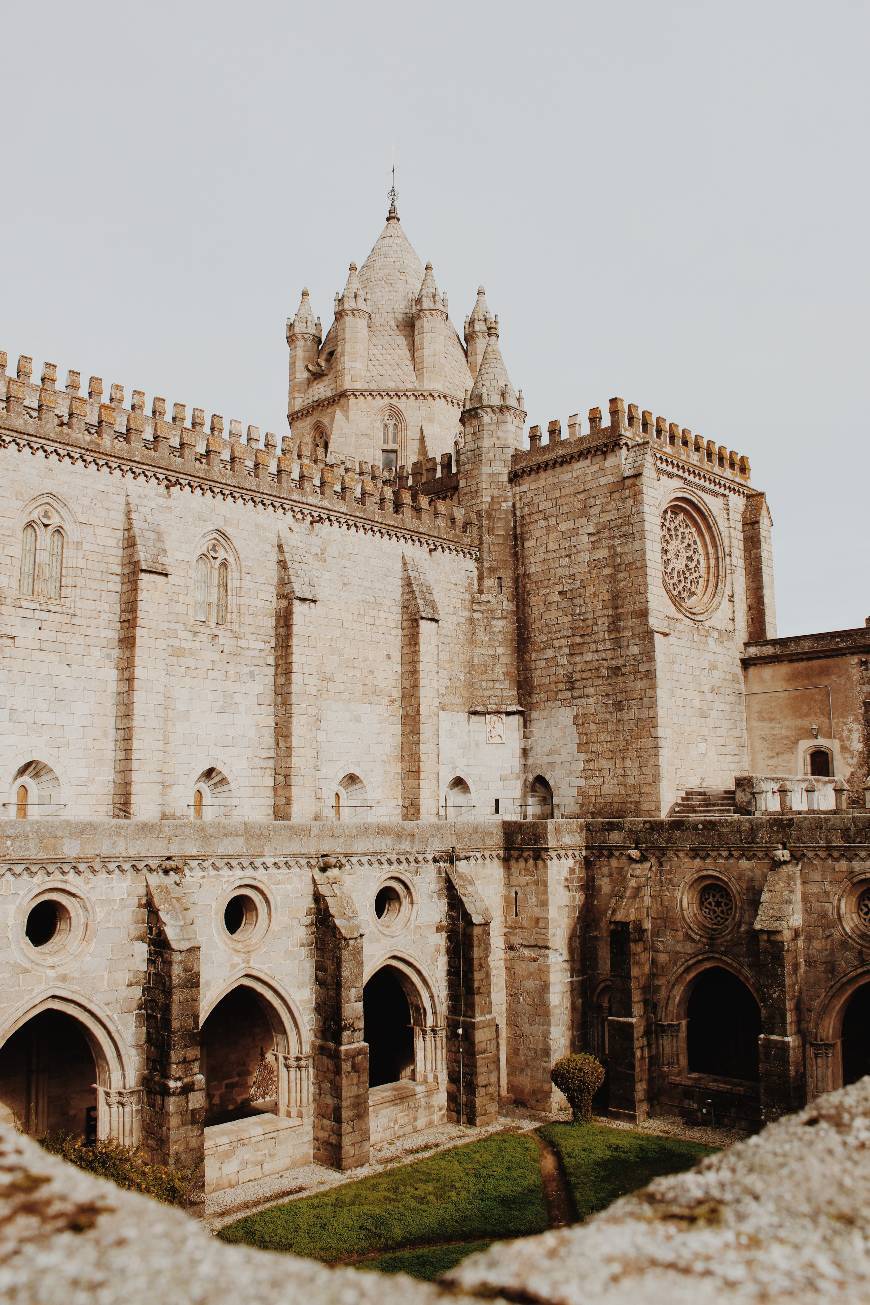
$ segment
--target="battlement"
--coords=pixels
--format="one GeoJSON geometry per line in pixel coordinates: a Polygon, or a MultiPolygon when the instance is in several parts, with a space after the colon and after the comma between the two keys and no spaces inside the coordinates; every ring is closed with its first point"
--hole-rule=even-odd
{"type": "Polygon", "coordinates": [[[748,485],[750,480],[750,464],[747,457],[703,437],[661,416],[653,417],[651,412],[617,397],[610,400],[608,412],[609,420],[605,425],[600,407],[590,408],[588,415],[588,430],[584,432],[579,414],[572,414],[567,421],[567,435],[564,439],[560,420],[550,420],[544,433],[539,425],[531,426],[529,433],[530,447],[515,454],[513,472],[519,474],[546,466],[556,459],[563,460],[595,451],[613,442],[649,441],[654,449],[721,476],[732,478],[748,485]]]}
{"type": "Polygon", "coordinates": [[[191,408],[189,423],[187,405],[173,402],[169,419],[166,399],[154,396],[148,414],[144,391],[134,389],[127,407],[123,385],[110,384],[107,402],[102,377],[92,376],[83,395],[80,372],[68,371],[65,389],[57,389],[57,366],[47,361],[43,366],[38,384],[33,378],[33,358],[20,356],[14,376],[7,374],[7,355],[0,350],[0,436],[80,454],[92,462],[95,454],[138,468],[214,485],[217,491],[281,498],[369,521],[375,526],[416,531],[469,549],[472,545],[459,504],[448,502],[457,481],[450,459],[416,464],[410,476],[403,466],[394,473],[383,473],[379,467],[363,463],[344,465],[282,453],[282,437],[242,423],[213,413],[207,422],[204,408],[191,408]]]}

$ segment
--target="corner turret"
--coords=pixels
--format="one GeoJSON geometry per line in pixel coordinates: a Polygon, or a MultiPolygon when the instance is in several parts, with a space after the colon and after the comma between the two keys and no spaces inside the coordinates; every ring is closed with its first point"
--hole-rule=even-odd
{"type": "Polygon", "coordinates": [[[423,280],[414,302],[414,363],[417,380],[420,386],[427,389],[440,389],[444,387],[443,367],[448,319],[446,295],[439,294],[431,262],[426,264],[423,280]]]}
{"type": "Polygon", "coordinates": [[[287,319],[286,338],[290,350],[289,377],[288,416],[300,401],[309,377],[309,368],[316,365],[322,338],[320,318],[315,319],[311,308],[309,292],[306,287],[302,292],[300,303],[295,316],[287,319]]]}
{"type": "Polygon", "coordinates": [[[487,324],[490,318],[490,313],[486,300],[484,287],[480,285],[477,292],[477,299],[471,314],[465,319],[464,332],[468,366],[473,379],[475,379],[486,348],[487,340],[487,324]]]}
{"type": "Polygon", "coordinates": [[[481,705],[490,711],[506,711],[517,703],[517,668],[515,572],[512,495],[510,481],[511,462],[521,445],[525,418],[521,397],[513,388],[500,350],[497,318],[488,318],[486,343],[471,392],[466,394],[460,420],[462,432],[458,461],[460,503],[477,534],[479,550],[478,589],[474,605],[475,619],[480,621],[480,639],[474,642],[473,677],[481,705]]]}
{"type": "Polygon", "coordinates": [[[368,342],[370,314],[365,291],[361,284],[356,263],[349,264],[347,281],[343,292],[336,296],[335,307],[336,381],[337,388],[344,389],[364,385],[368,363],[368,342]]]}

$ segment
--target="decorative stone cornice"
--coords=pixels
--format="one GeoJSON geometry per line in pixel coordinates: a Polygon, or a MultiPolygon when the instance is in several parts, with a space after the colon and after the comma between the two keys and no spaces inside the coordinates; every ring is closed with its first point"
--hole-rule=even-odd
{"type": "Polygon", "coordinates": [[[341,469],[322,467],[320,485],[315,485],[309,475],[309,493],[302,491],[292,473],[291,459],[280,457],[273,471],[268,450],[256,449],[253,468],[245,462],[226,463],[214,448],[200,454],[192,444],[156,451],[140,439],[132,450],[111,430],[108,449],[98,447],[106,437],[85,426],[79,434],[64,429],[62,436],[36,420],[0,414],[0,447],[41,454],[48,460],[67,461],[107,473],[234,502],[255,504],[296,519],[419,544],[475,559],[478,549],[464,539],[461,511],[447,503],[440,512],[423,497],[396,504],[392,488],[380,485],[379,501],[362,501],[355,496],[356,482],[343,487],[341,469]]]}

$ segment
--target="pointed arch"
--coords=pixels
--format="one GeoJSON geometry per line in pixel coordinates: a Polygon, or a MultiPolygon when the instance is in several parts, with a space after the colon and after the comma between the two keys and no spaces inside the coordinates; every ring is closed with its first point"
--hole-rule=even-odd
{"type": "Polygon", "coordinates": [[[57,774],[47,763],[33,758],[18,768],[12,778],[6,808],[7,812],[12,811],[17,819],[46,817],[52,815],[62,806],[60,784],[57,774]]]}
{"type": "Polygon", "coordinates": [[[198,546],[194,565],[192,603],[194,620],[199,624],[225,629],[234,625],[236,618],[241,570],[239,556],[229,537],[223,531],[213,530],[203,537],[198,546]]]}
{"type": "Polygon", "coordinates": [[[69,596],[70,582],[69,559],[70,548],[77,541],[77,529],[75,519],[67,505],[53,493],[46,492],[31,499],[24,507],[20,520],[19,597],[60,605],[69,596]]]}
{"type": "Polygon", "coordinates": [[[407,462],[407,423],[401,410],[393,404],[388,404],[381,411],[379,415],[380,462],[383,470],[393,470],[407,462]]]}
{"type": "Polygon", "coordinates": [[[91,1048],[97,1070],[98,1086],[114,1091],[128,1090],[134,1084],[134,1073],[131,1055],[113,1018],[98,1006],[68,989],[57,987],[44,992],[37,1000],[23,1003],[14,1011],[0,1033],[0,1052],[12,1036],[33,1018],[48,1011],[69,1015],[81,1025],[91,1048]]]}

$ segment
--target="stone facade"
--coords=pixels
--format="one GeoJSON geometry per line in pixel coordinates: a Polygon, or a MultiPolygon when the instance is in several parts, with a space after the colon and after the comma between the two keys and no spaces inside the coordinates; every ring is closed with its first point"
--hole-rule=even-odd
{"type": "Polygon", "coordinates": [[[33,1134],[78,1122],[90,1136],[114,1136],[193,1169],[212,1191],[314,1160],[344,1169],[364,1164],[373,1145],[450,1118],[467,1125],[491,1123],[503,1101],[551,1108],[550,1064],[570,1048],[591,1047],[609,1068],[600,1105],[629,1118],[663,1110],[753,1126],[865,1071],[866,1041],[857,1033],[870,989],[870,867],[868,863],[868,631],[775,639],[770,514],[744,457],[622,400],[531,432],[500,352],[499,327],[480,290],[460,342],[433,277],[408,244],[394,207],[369,258],[350,274],[325,340],[305,294],[290,327],[290,431],[281,438],[154,398],[70,376],[59,390],[55,365],[0,367],[0,811],[0,927],[6,940],[0,1001],[0,1107],[33,1134]]]}

